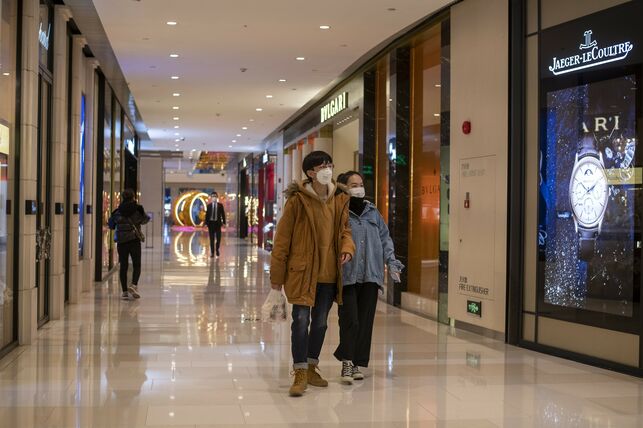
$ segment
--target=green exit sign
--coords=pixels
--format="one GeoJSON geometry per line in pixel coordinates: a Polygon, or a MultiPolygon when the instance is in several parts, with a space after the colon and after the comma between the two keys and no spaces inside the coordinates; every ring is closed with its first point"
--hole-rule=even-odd
{"type": "Polygon", "coordinates": [[[467,300],[467,313],[480,317],[482,316],[482,303],[481,301],[477,301],[467,300]]]}

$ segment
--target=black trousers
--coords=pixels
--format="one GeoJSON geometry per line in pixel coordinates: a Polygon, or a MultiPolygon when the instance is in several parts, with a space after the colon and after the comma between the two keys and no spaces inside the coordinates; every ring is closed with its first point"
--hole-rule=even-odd
{"type": "Polygon", "coordinates": [[[119,275],[121,287],[123,292],[126,292],[128,288],[127,281],[127,276],[129,259],[131,256],[133,268],[132,284],[137,286],[141,271],[141,242],[137,239],[123,243],[118,243],[117,248],[120,266],[119,275]]]}
{"type": "Polygon", "coordinates": [[[221,224],[217,222],[208,221],[207,224],[209,234],[210,250],[213,255],[215,251],[215,237],[216,239],[216,250],[218,253],[220,246],[222,230],[221,224]]]}
{"type": "Polygon", "coordinates": [[[379,289],[376,283],[360,283],[343,286],[343,304],[339,306],[340,343],[333,355],[340,361],[346,360],[352,361],[355,366],[368,367],[369,362],[373,327],[379,289]]]}

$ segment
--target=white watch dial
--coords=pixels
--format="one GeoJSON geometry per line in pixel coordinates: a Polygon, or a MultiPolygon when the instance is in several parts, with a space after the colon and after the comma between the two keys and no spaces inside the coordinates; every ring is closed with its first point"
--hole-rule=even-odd
{"type": "Polygon", "coordinates": [[[573,212],[577,221],[580,226],[589,227],[596,227],[602,218],[606,208],[609,196],[607,178],[603,167],[598,159],[592,156],[587,156],[579,160],[572,173],[570,188],[570,199],[573,212]]]}

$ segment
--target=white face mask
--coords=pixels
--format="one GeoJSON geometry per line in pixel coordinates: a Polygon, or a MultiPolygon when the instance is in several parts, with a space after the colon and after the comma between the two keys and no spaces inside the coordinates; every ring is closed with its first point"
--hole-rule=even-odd
{"type": "Polygon", "coordinates": [[[319,170],[316,175],[317,180],[320,184],[325,185],[326,185],[330,184],[332,180],[333,172],[332,168],[325,168],[320,170],[319,170]]]}
{"type": "Polygon", "coordinates": [[[364,198],[365,196],[365,188],[363,187],[353,187],[355,188],[350,188],[348,189],[349,193],[352,197],[360,198],[364,198]]]}

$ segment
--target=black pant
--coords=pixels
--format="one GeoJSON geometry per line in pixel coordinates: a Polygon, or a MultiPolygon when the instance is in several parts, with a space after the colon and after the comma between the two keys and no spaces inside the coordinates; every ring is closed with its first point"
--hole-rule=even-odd
{"type": "Polygon", "coordinates": [[[209,234],[210,250],[212,255],[215,250],[215,236],[216,238],[216,251],[219,252],[220,245],[221,239],[221,223],[217,222],[208,221],[207,225],[209,234]]]}
{"type": "Polygon", "coordinates": [[[379,289],[377,284],[373,283],[345,285],[343,291],[343,304],[339,306],[340,343],[334,354],[337,359],[351,361],[356,365],[363,367],[368,367],[369,361],[373,326],[379,289]]]}
{"type": "Polygon", "coordinates": [[[119,274],[121,287],[123,292],[128,291],[127,281],[127,277],[129,257],[131,256],[133,268],[132,285],[137,285],[141,272],[141,242],[137,239],[134,240],[117,244],[117,249],[119,257],[120,269],[119,274]]]}

